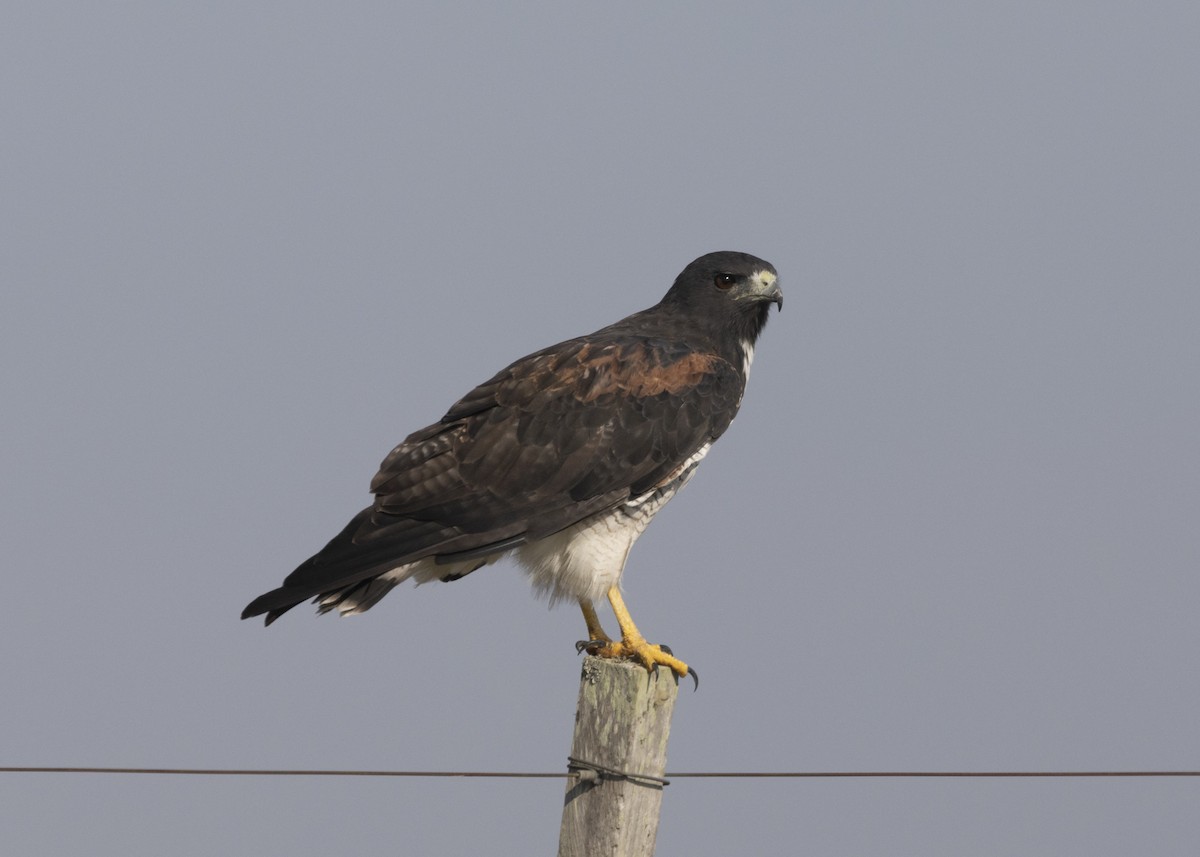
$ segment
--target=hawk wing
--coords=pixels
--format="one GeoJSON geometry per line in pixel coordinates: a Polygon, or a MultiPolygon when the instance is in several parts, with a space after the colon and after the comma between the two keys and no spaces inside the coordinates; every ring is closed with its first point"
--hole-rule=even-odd
{"type": "Polygon", "coordinates": [[[517,361],[455,403],[439,422],[413,433],[387,456],[370,486],[377,499],[323,549],[288,576],[283,586],[251,602],[244,615],[285,609],[313,596],[366,580],[405,563],[432,556],[444,561],[489,555],[551,535],[594,514],[671,482],[692,454],[724,433],[738,408],[745,382],[742,372],[715,353],[698,351],[683,343],[616,333],[608,337],[586,337],[562,343],[517,361]]]}

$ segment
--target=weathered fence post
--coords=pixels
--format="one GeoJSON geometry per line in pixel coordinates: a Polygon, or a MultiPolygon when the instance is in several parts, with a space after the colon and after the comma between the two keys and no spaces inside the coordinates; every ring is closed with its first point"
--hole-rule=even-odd
{"type": "Polygon", "coordinates": [[[661,666],[653,676],[638,664],[588,657],[584,661],[569,769],[582,775],[568,780],[560,834],[558,857],[650,857],[654,852],[662,795],[670,723],[678,688],[670,669],[661,666]]]}

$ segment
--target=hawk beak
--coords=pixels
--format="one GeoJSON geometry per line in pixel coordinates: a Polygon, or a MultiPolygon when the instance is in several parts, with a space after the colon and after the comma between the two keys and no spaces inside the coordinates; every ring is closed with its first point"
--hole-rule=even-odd
{"type": "Polygon", "coordinates": [[[758,271],[751,279],[751,294],[754,298],[775,303],[778,310],[782,311],[783,297],[776,275],[768,271],[758,271]]]}

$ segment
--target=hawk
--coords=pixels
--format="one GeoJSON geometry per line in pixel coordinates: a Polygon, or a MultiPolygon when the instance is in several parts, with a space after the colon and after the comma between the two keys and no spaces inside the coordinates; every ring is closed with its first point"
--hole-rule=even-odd
{"type": "Polygon", "coordinates": [[[373,501],[321,550],[294,570],[279,587],[256,598],[243,610],[242,619],[264,614],[267,625],[301,602],[313,597],[320,613],[358,614],[370,608],[400,582],[455,581],[510,554],[524,568],[536,590],[555,601],[571,598],[581,606],[589,637],[578,646],[602,657],[633,657],[651,671],[664,664],[678,677],[696,673],[665,647],[648,643],[631,619],[619,586],[629,551],[655,515],[683,487],[739,410],[758,338],[774,304],[782,309],[782,294],[773,265],[743,252],[714,252],[689,263],[659,303],[590,334],[556,344],[517,360],[455,403],[439,421],[413,433],[387,455],[372,482],[373,501]],[[606,596],[621,631],[617,641],[603,632],[594,603],[606,596]]]}

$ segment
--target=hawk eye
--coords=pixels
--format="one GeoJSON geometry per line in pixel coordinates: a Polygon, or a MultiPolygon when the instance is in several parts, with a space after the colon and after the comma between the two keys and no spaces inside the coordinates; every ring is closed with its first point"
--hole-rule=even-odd
{"type": "Polygon", "coordinates": [[[715,285],[721,289],[728,289],[734,285],[738,279],[736,275],[725,273],[716,274],[715,281],[715,285]]]}

